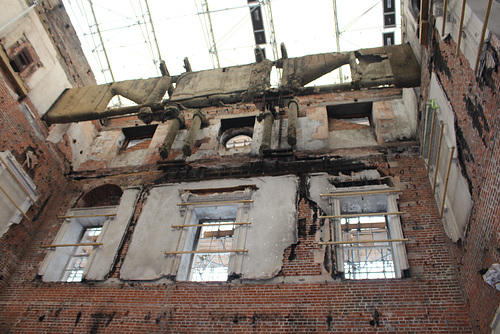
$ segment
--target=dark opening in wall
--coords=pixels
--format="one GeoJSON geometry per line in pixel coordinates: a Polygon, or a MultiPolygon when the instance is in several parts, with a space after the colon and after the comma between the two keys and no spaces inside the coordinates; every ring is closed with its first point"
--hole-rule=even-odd
{"type": "Polygon", "coordinates": [[[327,106],[327,110],[329,123],[329,131],[342,130],[350,130],[370,127],[372,124],[372,110],[373,102],[363,102],[361,103],[355,103],[327,106]]]}
{"type": "Polygon", "coordinates": [[[227,149],[239,148],[246,147],[250,147],[252,140],[255,121],[255,116],[248,117],[242,117],[227,119],[221,119],[220,136],[220,141],[221,145],[227,149]]]}
{"type": "Polygon", "coordinates": [[[151,140],[156,130],[157,126],[155,123],[155,125],[139,126],[127,128],[123,128],[122,131],[125,137],[125,140],[122,147],[122,150],[132,150],[143,149],[148,148],[151,140]]]}
{"type": "Polygon", "coordinates": [[[34,60],[29,51],[26,47],[24,47],[14,55],[11,58],[10,66],[11,64],[11,66],[14,70],[15,71],[19,73],[23,71],[25,69],[31,64],[32,64],[34,60]]]}
{"type": "Polygon", "coordinates": [[[77,208],[91,207],[104,206],[117,205],[120,203],[120,199],[123,193],[122,189],[119,186],[111,184],[106,184],[93,189],[85,194],[78,202],[76,206],[77,208]]]}

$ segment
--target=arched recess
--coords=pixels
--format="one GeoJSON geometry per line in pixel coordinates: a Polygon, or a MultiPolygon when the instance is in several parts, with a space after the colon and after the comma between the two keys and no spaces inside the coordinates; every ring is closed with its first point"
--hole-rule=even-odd
{"type": "Polygon", "coordinates": [[[78,202],[76,206],[78,208],[94,207],[105,206],[110,206],[119,205],[120,201],[123,191],[119,186],[112,184],[106,184],[93,189],[85,194],[78,202]]]}

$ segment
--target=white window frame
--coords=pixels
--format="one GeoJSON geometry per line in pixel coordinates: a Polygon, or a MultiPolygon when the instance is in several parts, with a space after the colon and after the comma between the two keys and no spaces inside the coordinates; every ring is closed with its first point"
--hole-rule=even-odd
{"type": "MultiPolygon", "coordinates": [[[[35,184],[25,172],[20,164],[16,160],[14,156],[8,151],[0,152],[3,162],[0,162],[0,183],[16,203],[23,212],[26,213],[33,203],[31,199],[36,201],[38,197],[35,184]],[[9,188],[15,190],[11,193],[9,193],[9,188]]],[[[7,231],[9,226],[13,224],[18,224],[24,216],[15,206],[3,191],[0,191],[0,198],[8,207],[12,207],[13,214],[5,221],[0,221],[0,237],[7,231]]]]}
{"type": "MultiPolygon", "coordinates": [[[[370,194],[358,195],[354,193],[363,190],[361,189],[351,189],[354,192],[352,196],[347,195],[342,197],[329,197],[330,205],[333,209],[333,215],[341,215],[346,213],[341,211],[341,199],[348,200],[353,197],[353,200],[361,198],[368,199],[372,196],[384,196],[387,198],[385,212],[398,212],[397,202],[398,194],[390,193],[385,194],[369,195],[370,194]]],[[[389,242],[391,247],[394,264],[395,278],[399,278],[403,277],[403,271],[409,268],[404,242],[389,242]]],[[[386,221],[389,239],[404,239],[399,215],[387,215],[386,221]]],[[[340,244],[335,245],[336,253],[337,271],[343,273],[344,271],[344,246],[340,244]]],[[[341,222],[341,218],[334,218],[334,229],[335,241],[343,241],[342,237],[341,222]]],[[[372,190],[381,190],[379,189],[369,188],[372,190]]],[[[341,192],[346,192],[344,188],[341,192]]],[[[359,214],[363,212],[355,212],[359,214]]]]}
{"type": "MultiPolygon", "coordinates": [[[[102,242],[110,224],[112,224],[115,217],[105,215],[115,214],[118,206],[105,206],[101,207],[79,208],[70,209],[66,214],[67,217],[74,217],[65,219],[52,245],[78,244],[83,231],[87,228],[102,226],[102,230],[96,241],[97,244],[102,242]]],[[[62,280],[69,258],[74,254],[75,246],[69,246],[67,247],[57,247],[49,248],[49,252],[45,259],[40,272],[43,276],[43,281],[55,281],[66,282],[62,280]]],[[[95,246],[88,259],[82,277],[85,278],[89,271],[95,258],[100,250],[100,246],[95,246]]]]}
{"type": "MultiPolygon", "coordinates": [[[[235,223],[248,222],[251,202],[237,202],[242,201],[250,200],[253,192],[250,188],[243,191],[239,191],[230,193],[204,196],[197,196],[180,190],[182,203],[188,205],[180,206],[181,214],[184,218],[183,225],[190,225],[199,224],[201,220],[234,219],[235,223]]],[[[177,254],[174,259],[173,266],[177,281],[189,281],[192,254],[177,254]]],[[[178,229],[179,237],[179,241],[174,251],[179,252],[192,251],[196,240],[196,236],[197,228],[184,227],[178,229]]],[[[249,225],[235,225],[233,236],[232,250],[244,250],[249,225]]],[[[234,274],[238,275],[241,274],[243,266],[244,252],[232,252],[230,256],[228,267],[228,279],[234,274]]],[[[219,281],[207,281],[210,282],[221,282],[219,281]]]]}

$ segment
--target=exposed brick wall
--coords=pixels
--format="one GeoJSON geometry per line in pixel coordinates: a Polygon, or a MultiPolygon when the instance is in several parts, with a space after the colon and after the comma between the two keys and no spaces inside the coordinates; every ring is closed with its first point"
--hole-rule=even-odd
{"type": "Polygon", "coordinates": [[[493,67],[486,69],[479,78],[473,74],[474,64],[470,65],[462,53],[456,54],[456,42],[449,37],[443,40],[435,33],[431,47],[426,49],[424,59],[423,94],[422,103],[426,103],[431,71],[435,73],[446,94],[456,116],[455,127],[458,155],[459,161],[473,197],[473,208],[464,240],[450,246],[458,270],[460,286],[464,293],[474,332],[479,333],[489,332],[489,327],[500,301],[500,293],[483,281],[480,270],[489,268],[492,264],[500,262],[499,241],[500,194],[500,152],[498,132],[500,128],[500,116],[498,112],[500,105],[500,78],[498,69],[500,52],[500,44],[497,36],[493,36],[486,49],[493,62],[493,67]]]}
{"type": "MultiPolygon", "coordinates": [[[[10,151],[19,163],[34,182],[39,196],[37,204],[32,206],[26,214],[33,221],[29,222],[25,217],[19,224],[14,224],[0,240],[0,291],[5,287],[11,274],[15,271],[27,248],[33,241],[40,223],[37,218],[53,194],[58,192],[65,183],[60,158],[53,154],[56,150],[38,136],[46,134],[46,127],[36,119],[31,120],[39,133],[37,134],[32,125],[20,109],[21,105],[13,96],[3,81],[0,81],[0,151],[10,151]],[[35,163],[29,168],[26,162],[26,153],[32,151],[35,163]]],[[[36,115],[36,110],[27,98],[23,101],[36,115]]]]}
{"type": "Polygon", "coordinates": [[[113,183],[122,187],[155,184],[160,176],[156,173],[135,175],[127,174],[110,178],[96,178],[69,182],[63,192],[56,194],[41,216],[40,230],[15,274],[0,297],[0,327],[5,332],[28,333],[40,332],[63,333],[114,333],[121,332],[184,333],[217,332],[245,333],[250,332],[302,333],[319,332],[365,333],[369,332],[418,333],[470,333],[469,320],[451,259],[447,251],[447,243],[422,160],[404,150],[401,154],[388,152],[387,158],[375,157],[357,161],[366,168],[377,168],[380,173],[390,177],[404,190],[398,202],[401,210],[404,235],[412,240],[406,245],[412,273],[412,278],[380,280],[340,280],[326,282],[323,262],[315,262],[315,253],[321,248],[316,243],[321,223],[317,216],[322,214],[313,201],[307,198],[307,192],[300,191],[298,221],[298,242],[285,250],[282,271],[274,281],[218,283],[121,282],[118,278],[119,270],[144,200],[147,196],[147,188],[142,194],[111,276],[114,280],[108,280],[106,284],[70,283],[42,283],[37,274],[39,266],[47,252],[37,247],[43,243],[51,243],[62,223],[55,218],[76,204],[82,194],[104,184],[113,183]],[[287,277],[296,279],[293,283],[284,280],[287,277]]]}

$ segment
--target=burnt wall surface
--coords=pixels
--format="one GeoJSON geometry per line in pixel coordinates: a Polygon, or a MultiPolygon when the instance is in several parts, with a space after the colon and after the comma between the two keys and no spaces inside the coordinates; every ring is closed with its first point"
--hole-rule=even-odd
{"type": "MultiPolygon", "coordinates": [[[[0,296],[0,329],[7,333],[67,332],[82,333],[148,332],[155,333],[244,332],[372,332],[429,333],[472,332],[448,248],[449,240],[445,237],[423,163],[415,153],[416,148],[410,145],[405,148],[382,150],[368,155],[362,150],[351,150],[352,158],[326,157],[315,160],[317,172],[348,176],[363,170],[377,171],[383,181],[403,190],[398,201],[403,233],[410,241],[405,244],[410,268],[404,279],[344,280],[334,275],[334,262],[317,243],[321,237],[324,221],[318,217],[324,213],[310,197],[306,171],[299,170],[301,163],[288,162],[288,172],[298,177],[297,242],[284,249],[282,269],[273,279],[245,280],[234,279],[230,282],[218,283],[175,282],[170,279],[142,282],[120,281],[120,267],[127,254],[134,230],[152,185],[172,182],[176,179],[167,171],[140,171],[131,166],[120,175],[81,178],[68,182],[63,190],[54,194],[37,222],[39,229],[32,244],[13,245],[25,249],[26,254],[0,296]],[[52,243],[63,222],[55,218],[76,205],[84,193],[106,184],[114,184],[122,187],[139,186],[142,190],[134,214],[107,280],[102,282],[62,283],[43,283],[37,272],[47,252],[38,246],[52,243]]],[[[372,184],[373,180],[353,180],[346,176],[337,186],[351,187],[372,184]]],[[[264,165],[285,166],[283,161],[268,159],[264,165]]],[[[221,167],[208,164],[204,169],[214,175],[221,167]]],[[[206,179],[203,175],[190,175],[190,181],[202,181],[206,179]]],[[[269,173],[270,168],[248,175],[256,177],[269,173]]]]}
{"type": "Polygon", "coordinates": [[[498,132],[500,125],[500,116],[498,112],[500,104],[499,89],[500,76],[498,71],[500,47],[499,38],[494,34],[485,48],[485,65],[481,66],[477,77],[473,72],[474,64],[470,64],[461,52],[456,53],[456,41],[449,37],[443,39],[436,32],[428,34],[433,41],[425,51],[425,69],[422,90],[423,94],[422,103],[426,103],[431,74],[434,72],[455,114],[455,126],[458,158],[464,176],[468,183],[473,200],[473,207],[465,237],[451,248],[454,262],[457,267],[461,289],[463,290],[474,331],[478,333],[489,332],[489,327],[500,302],[500,293],[484,282],[481,274],[493,264],[500,262],[499,239],[498,234],[499,224],[500,146],[498,132]]]}

